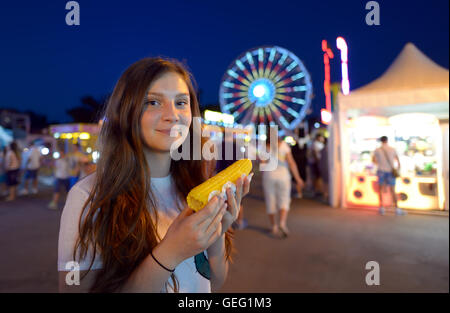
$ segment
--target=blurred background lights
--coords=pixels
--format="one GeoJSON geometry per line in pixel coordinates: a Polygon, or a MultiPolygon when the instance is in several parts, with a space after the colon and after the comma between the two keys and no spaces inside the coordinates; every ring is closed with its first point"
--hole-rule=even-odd
{"type": "Polygon", "coordinates": [[[92,154],[93,162],[96,163],[99,157],[100,156],[98,151],[94,151],[92,154]]]}
{"type": "Polygon", "coordinates": [[[296,143],[295,139],[291,136],[286,136],[284,139],[284,141],[292,146],[294,146],[296,143]]]}
{"type": "Polygon", "coordinates": [[[85,132],[84,132],[80,134],[79,138],[83,140],[87,140],[90,139],[90,134],[85,132]]]}

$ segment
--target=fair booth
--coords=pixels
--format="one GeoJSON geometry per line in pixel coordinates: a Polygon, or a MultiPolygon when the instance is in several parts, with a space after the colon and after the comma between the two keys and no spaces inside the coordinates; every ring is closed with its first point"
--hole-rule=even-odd
{"type": "MultiPolygon", "coordinates": [[[[408,43],[383,75],[367,85],[353,91],[348,95],[338,94],[338,100],[330,127],[329,166],[334,169],[330,173],[330,202],[333,207],[352,208],[375,208],[379,206],[376,168],[372,163],[372,153],[380,144],[378,139],[385,134],[389,139],[389,144],[397,150],[401,166],[400,176],[397,180],[396,191],[399,207],[411,210],[448,210],[448,188],[449,172],[448,167],[449,159],[448,155],[449,79],[449,71],[433,62],[412,44],[408,43]]],[[[392,201],[387,194],[383,198],[388,202],[392,201]]]]}

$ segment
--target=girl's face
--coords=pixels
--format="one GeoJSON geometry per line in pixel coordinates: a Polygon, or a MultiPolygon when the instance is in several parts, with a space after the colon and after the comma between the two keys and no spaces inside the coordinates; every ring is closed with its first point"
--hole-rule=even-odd
{"type": "Polygon", "coordinates": [[[150,149],[162,152],[169,152],[172,145],[175,141],[181,137],[180,133],[175,137],[171,137],[170,134],[172,127],[181,125],[189,128],[191,123],[191,113],[189,88],[181,75],[172,72],[165,73],[151,84],[144,100],[144,112],[141,119],[141,130],[145,145],[150,149]]]}

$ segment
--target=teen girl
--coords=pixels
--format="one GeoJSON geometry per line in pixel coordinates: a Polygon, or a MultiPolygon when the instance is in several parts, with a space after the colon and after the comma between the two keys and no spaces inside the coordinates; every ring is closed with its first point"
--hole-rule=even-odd
{"type": "Polygon", "coordinates": [[[210,200],[203,210],[195,213],[186,205],[185,198],[190,190],[211,176],[207,169],[212,167],[203,160],[172,160],[170,154],[171,145],[181,137],[170,137],[170,129],[175,126],[187,126],[193,135],[192,117],[200,117],[199,107],[189,74],[179,62],[156,58],[145,58],[130,66],[121,76],[107,105],[99,141],[100,157],[96,172],[79,181],[70,191],[61,218],[58,254],[59,285],[61,291],[120,292],[208,292],[219,289],[226,279],[232,248],[231,234],[228,230],[237,217],[241,200],[249,191],[250,181],[248,177],[240,178],[236,184],[236,195],[227,189],[227,200],[216,196],[210,200]],[[81,271],[81,282],[77,285],[77,270],[81,271]]]}

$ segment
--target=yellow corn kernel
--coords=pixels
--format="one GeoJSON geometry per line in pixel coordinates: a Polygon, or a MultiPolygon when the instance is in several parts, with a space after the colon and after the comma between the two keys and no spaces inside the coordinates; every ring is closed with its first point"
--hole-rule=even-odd
{"type": "Polygon", "coordinates": [[[220,193],[224,184],[228,182],[236,183],[237,179],[243,175],[243,174],[248,175],[252,168],[252,164],[251,160],[247,159],[242,159],[235,162],[228,167],[209,179],[203,183],[192,189],[187,196],[187,202],[189,207],[195,211],[201,210],[208,202],[209,195],[213,192],[220,193]]]}

